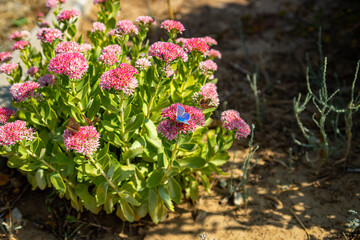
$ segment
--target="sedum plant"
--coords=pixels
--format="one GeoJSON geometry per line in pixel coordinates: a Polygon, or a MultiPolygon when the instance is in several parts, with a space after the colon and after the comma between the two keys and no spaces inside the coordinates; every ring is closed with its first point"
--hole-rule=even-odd
{"type": "Polygon", "coordinates": [[[160,26],[169,36],[167,41],[160,41],[150,44],[146,39],[147,31],[156,23],[150,16],[141,16],[136,19],[137,26],[128,20],[116,21],[115,17],[120,7],[120,1],[93,1],[100,7],[97,20],[87,34],[92,43],[84,43],[82,35],[77,32],[75,23],[79,14],[76,10],[61,10],[61,1],[50,1],[58,20],[51,25],[38,15],[39,30],[37,35],[42,47],[41,51],[34,49],[26,39],[27,35],[20,32],[14,33],[12,38],[21,42],[15,42],[14,49],[20,51],[23,67],[11,61],[11,53],[0,53],[0,71],[6,74],[11,86],[10,91],[13,97],[12,104],[15,110],[0,108],[0,135],[1,155],[8,157],[8,167],[19,168],[35,189],[54,188],[59,195],[71,201],[72,207],[79,211],[87,209],[94,213],[104,211],[108,214],[114,212],[125,221],[136,221],[149,214],[154,222],[158,223],[166,217],[168,210],[174,211],[174,203],[179,204],[182,198],[197,201],[200,183],[209,193],[212,173],[224,174],[220,168],[229,158],[228,151],[234,140],[250,135],[250,127],[234,109],[222,113],[222,125],[209,130],[212,112],[220,105],[213,73],[218,68],[213,58],[221,56],[219,52],[209,48],[217,42],[210,37],[198,38],[176,38],[185,28],[180,22],[172,20],[163,21],[160,26]]]}

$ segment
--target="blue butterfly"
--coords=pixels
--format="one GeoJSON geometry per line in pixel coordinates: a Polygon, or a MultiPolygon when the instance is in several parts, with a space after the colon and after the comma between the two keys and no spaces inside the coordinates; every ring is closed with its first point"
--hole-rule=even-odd
{"type": "Polygon", "coordinates": [[[181,122],[186,124],[190,124],[188,122],[190,118],[190,117],[189,113],[185,112],[185,110],[182,106],[178,105],[177,108],[176,117],[176,121],[181,122]]]}

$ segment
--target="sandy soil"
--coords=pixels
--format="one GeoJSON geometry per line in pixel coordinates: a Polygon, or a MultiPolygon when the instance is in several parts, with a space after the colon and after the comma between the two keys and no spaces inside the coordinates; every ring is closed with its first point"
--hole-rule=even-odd
{"type": "MultiPolygon", "coordinates": [[[[215,76],[219,78],[218,88],[222,103],[215,117],[223,110],[231,108],[238,110],[247,122],[256,124],[256,114],[253,94],[245,77],[245,73],[259,71],[260,98],[267,98],[261,126],[257,123],[255,142],[260,148],[256,156],[259,160],[257,165],[252,169],[248,185],[249,203],[247,207],[236,207],[231,197],[225,204],[223,199],[229,196],[229,189],[220,187],[221,178],[236,185],[240,182],[242,162],[248,150],[246,142],[237,142],[231,151],[236,155],[223,169],[231,175],[215,178],[211,194],[203,193],[200,200],[195,204],[185,201],[162,223],[155,225],[147,218],[134,224],[122,223],[116,216],[94,215],[87,212],[81,213],[82,227],[75,231],[79,223],[70,225],[60,213],[64,212],[77,216],[75,212],[68,208],[69,204],[53,196],[47,191],[25,189],[26,181],[13,172],[14,177],[24,180],[18,190],[24,193],[16,205],[26,221],[26,225],[16,235],[18,239],[61,239],[65,231],[74,232],[72,239],[103,239],[188,240],[199,239],[198,235],[203,232],[216,240],[227,239],[353,239],[346,228],[348,210],[352,209],[360,211],[360,182],[359,173],[349,173],[341,167],[333,165],[337,158],[331,159],[326,166],[321,166],[316,153],[310,153],[310,163],[305,160],[304,151],[293,143],[291,135],[299,133],[293,114],[292,99],[300,92],[305,93],[305,75],[306,51],[311,54],[312,63],[318,60],[316,52],[317,30],[318,24],[323,26],[324,51],[329,55],[329,73],[336,71],[341,72],[341,76],[351,79],[360,52],[356,37],[359,36],[358,24],[349,23],[337,15],[342,8],[359,10],[359,5],[333,0],[328,0],[316,3],[311,1],[283,0],[274,1],[266,0],[172,0],[171,4],[174,11],[176,20],[183,22],[187,30],[183,37],[211,36],[220,43],[214,47],[222,52],[223,58],[218,62],[219,68],[215,76]],[[342,60],[335,62],[336,56],[342,60]],[[335,18],[324,19],[331,15],[335,18]]],[[[128,19],[134,21],[139,15],[152,15],[160,22],[169,17],[166,1],[154,0],[123,0],[119,19],[128,19]]],[[[360,167],[359,142],[355,134],[350,164],[353,167],[360,167]]],[[[88,30],[96,19],[95,8],[92,15],[86,16],[81,23],[81,30],[88,30]]],[[[151,39],[159,39],[161,31],[154,30],[151,34],[151,39]]],[[[355,133],[359,125],[355,123],[355,133]]]]}

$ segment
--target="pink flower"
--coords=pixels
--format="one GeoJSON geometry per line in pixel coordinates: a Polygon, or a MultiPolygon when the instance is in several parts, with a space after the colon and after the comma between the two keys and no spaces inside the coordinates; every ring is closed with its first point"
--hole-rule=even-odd
{"type": "Polygon", "coordinates": [[[100,31],[100,32],[104,32],[106,31],[106,27],[105,24],[104,24],[100,22],[94,22],[92,28],[91,27],[91,32],[100,31]]]}
{"type": "Polygon", "coordinates": [[[172,65],[167,64],[163,66],[162,67],[162,71],[164,72],[166,77],[169,78],[175,74],[175,72],[171,66],[172,65]]]}
{"type": "Polygon", "coordinates": [[[187,39],[185,38],[177,38],[176,41],[177,44],[181,46],[185,46],[184,45],[187,39]]]}
{"type": "Polygon", "coordinates": [[[203,54],[203,55],[207,55],[208,51],[209,51],[209,47],[203,39],[199,38],[188,38],[190,39],[186,39],[185,44],[184,42],[183,48],[188,52],[198,51],[199,52],[203,54]]]}
{"type": "Polygon", "coordinates": [[[6,123],[5,125],[1,126],[0,127],[0,145],[11,146],[9,145],[14,145],[18,142],[23,140],[30,141],[34,139],[35,138],[35,134],[33,129],[32,128],[28,128],[26,127],[26,123],[25,121],[17,120],[18,121],[6,123]]]}
{"type": "Polygon", "coordinates": [[[232,130],[236,129],[236,133],[235,138],[239,139],[242,137],[247,137],[250,133],[250,126],[241,118],[239,113],[235,110],[228,110],[221,113],[221,121],[222,123],[224,128],[231,131],[232,130]]]}
{"type": "Polygon", "coordinates": [[[5,73],[9,75],[13,73],[13,72],[19,68],[19,65],[16,63],[3,63],[0,67],[0,73],[5,73]]]}
{"type": "Polygon", "coordinates": [[[167,138],[171,140],[175,139],[181,132],[185,134],[190,131],[193,132],[195,131],[197,125],[204,126],[205,122],[205,118],[203,112],[198,108],[190,106],[179,104],[181,103],[176,103],[162,110],[162,121],[158,124],[157,130],[162,136],[167,138]],[[190,118],[189,119],[188,124],[182,122],[176,121],[177,115],[177,106],[181,105],[188,114],[189,114],[190,118]]]}
{"type": "Polygon", "coordinates": [[[117,56],[115,53],[111,52],[104,52],[99,56],[98,61],[102,62],[104,65],[108,66],[112,66],[118,62],[119,62],[118,54],[117,56]]]}
{"type": "Polygon", "coordinates": [[[23,50],[24,48],[29,46],[29,42],[27,41],[22,41],[22,40],[17,42],[13,45],[12,50],[23,50]]]}
{"type": "Polygon", "coordinates": [[[188,56],[182,48],[176,44],[175,44],[168,42],[156,42],[150,46],[148,52],[149,56],[155,56],[162,60],[163,60],[169,63],[170,62],[178,58],[180,58],[185,62],[188,60],[188,56]]]}
{"type": "Polygon", "coordinates": [[[11,60],[12,58],[12,56],[10,52],[0,52],[0,62],[6,62],[11,60]]]}
{"type": "Polygon", "coordinates": [[[151,25],[152,24],[154,24],[155,26],[156,22],[152,17],[148,16],[140,16],[138,17],[137,17],[135,21],[138,22],[139,25],[142,26],[147,27],[151,25]]]}
{"type": "Polygon", "coordinates": [[[61,40],[62,38],[63,33],[58,29],[46,28],[40,28],[37,33],[37,39],[41,40],[43,42],[52,43],[54,40],[59,39],[61,40]]]}
{"type": "Polygon", "coordinates": [[[103,53],[107,52],[106,53],[110,52],[116,54],[116,55],[120,55],[122,52],[121,46],[120,46],[116,44],[112,45],[109,45],[105,47],[104,48],[102,51],[103,53]]]}
{"type": "Polygon", "coordinates": [[[31,98],[35,98],[39,95],[36,93],[35,94],[35,90],[39,88],[41,86],[37,83],[32,81],[25,81],[27,82],[17,83],[13,84],[10,89],[10,94],[11,92],[14,101],[19,102],[25,101],[31,98]]]}
{"type": "Polygon", "coordinates": [[[209,46],[217,45],[218,44],[216,40],[208,36],[206,36],[202,38],[209,46]]]}
{"type": "Polygon", "coordinates": [[[94,0],[93,2],[95,5],[100,3],[104,3],[108,0],[94,0]]]}
{"type": "Polygon", "coordinates": [[[214,107],[217,107],[219,104],[219,99],[216,85],[212,83],[208,83],[201,87],[199,92],[194,93],[193,98],[194,102],[196,102],[200,104],[203,109],[214,107]]]}
{"type": "Polygon", "coordinates": [[[51,86],[55,84],[56,78],[56,76],[51,74],[46,74],[42,76],[38,79],[38,82],[41,88],[42,87],[47,86],[51,86]]]}
{"type": "Polygon", "coordinates": [[[87,70],[88,69],[88,65],[87,61],[83,55],[79,53],[75,52],[68,52],[66,53],[57,55],[53,58],[50,61],[48,67],[48,71],[57,74],[63,74],[67,76],[71,79],[81,79],[83,75],[87,70]]]}
{"type": "Polygon", "coordinates": [[[70,52],[80,52],[79,49],[79,45],[78,43],[73,41],[68,41],[70,42],[61,42],[56,46],[55,51],[56,54],[60,54],[70,52]]]}
{"type": "Polygon", "coordinates": [[[112,29],[106,33],[108,34],[106,35],[115,36],[116,36],[117,32],[117,29],[112,29]]]}
{"type": "Polygon", "coordinates": [[[208,55],[209,58],[212,59],[218,58],[220,59],[222,58],[222,54],[217,50],[213,49],[210,49],[208,55]]]}
{"type": "Polygon", "coordinates": [[[121,20],[123,21],[119,21],[116,25],[117,34],[123,35],[127,35],[131,33],[138,34],[138,30],[137,28],[131,21],[127,20],[121,20]]]}
{"type": "Polygon", "coordinates": [[[30,37],[30,32],[25,30],[21,31],[17,31],[11,34],[9,38],[11,42],[12,41],[18,41],[26,39],[30,37]]]}
{"type": "Polygon", "coordinates": [[[27,72],[32,78],[39,70],[39,68],[35,66],[32,67],[31,66],[27,72]]]}
{"type": "Polygon", "coordinates": [[[121,48],[120,46],[115,44],[116,45],[110,45],[105,47],[102,51],[102,53],[98,59],[98,60],[102,62],[107,66],[112,66],[118,62],[119,62],[119,56],[122,52],[121,48]]]}
{"type": "Polygon", "coordinates": [[[0,107],[0,123],[4,124],[5,123],[6,123],[11,116],[15,116],[16,112],[17,111],[4,107],[0,107]]]}
{"type": "Polygon", "coordinates": [[[80,44],[79,47],[79,51],[80,53],[84,53],[84,54],[91,50],[92,49],[92,45],[87,43],[82,43],[84,44],[80,44]]]}
{"type": "Polygon", "coordinates": [[[73,9],[71,10],[63,10],[59,15],[58,13],[57,19],[58,21],[63,22],[64,22],[71,19],[76,17],[80,15],[80,12],[77,10],[73,9]]]}
{"type": "Polygon", "coordinates": [[[65,0],[47,0],[46,5],[46,7],[50,8],[53,7],[57,7],[58,4],[64,3],[67,1],[65,0]]]}
{"type": "Polygon", "coordinates": [[[41,28],[46,28],[50,27],[50,23],[47,21],[45,20],[41,22],[40,21],[39,26],[41,28]]]}
{"type": "Polygon", "coordinates": [[[134,75],[139,73],[138,72],[134,67],[130,65],[125,63],[121,63],[118,68],[113,69],[106,72],[102,74],[101,79],[99,83],[99,86],[103,89],[111,90],[109,89],[122,90],[125,94],[129,95],[133,94],[135,90],[134,89],[138,86],[138,82],[134,75]]]}
{"type": "Polygon", "coordinates": [[[141,70],[145,70],[152,65],[151,64],[151,63],[147,57],[141,57],[143,58],[139,58],[135,63],[135,67],[141,70]]]}
{"type": "Polygon", "coordinates": [[[65,130],[63,136],[64,144],[65,146],[67,151],[72,150],[76,151],[78,153],[88,156],[92,155],[98,148],[100,145],[99,138],[100,140],[100,134],[99,134],[94,126],[81,126],[79,131],[75,132],[73,132],[68,129],[65,130]]]}
{"type": "Polygon", "coordinates": [[[182,23],[178,21],[172,20],[165,20],[160,24],[160,28],[163,28],[168,31],[166,32],[173,33],[182,33],[185,29],[182,23]]]}
{"type": "Polygon", "coordinates": [[[218,67],[216,63],[211,60],[206,60],[199,63],[199,69],[201,73],[201,74],[205,75],[212,74],[214,70],[215,71],[216,71],[218,67]]]}

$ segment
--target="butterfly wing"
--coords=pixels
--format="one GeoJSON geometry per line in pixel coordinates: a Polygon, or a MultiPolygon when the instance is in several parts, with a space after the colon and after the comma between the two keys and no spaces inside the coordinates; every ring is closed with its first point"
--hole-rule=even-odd
{"type": "Polygon", "coordinates": [[[80,130],[80,126],[73,117],[69,117],[68,126],[67,124],[66,128],[73,132],[78,132],[80,130]]]}
{"type": "Polygon", "coordinates": [[[181,122],[186,124],[190,124],[188,122],[190,118],[190,117],[189,113],[185,112],[185,110],[182,106],[178,105],[177,108],[176,117],[176,121],[181,122]]]}

